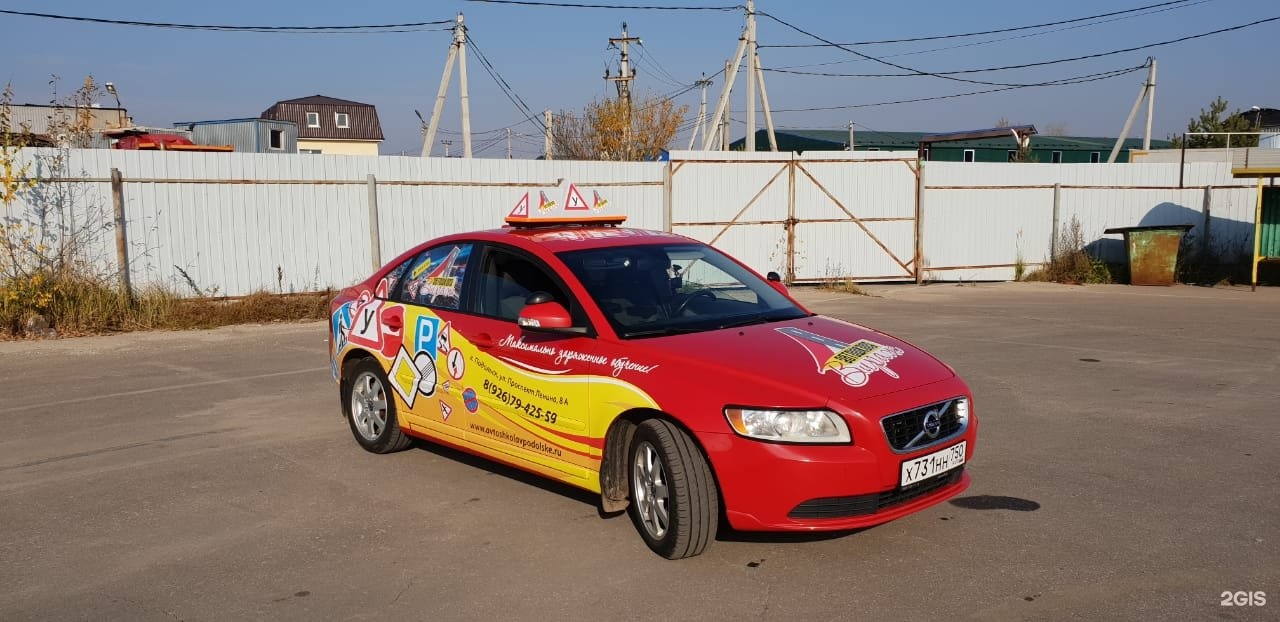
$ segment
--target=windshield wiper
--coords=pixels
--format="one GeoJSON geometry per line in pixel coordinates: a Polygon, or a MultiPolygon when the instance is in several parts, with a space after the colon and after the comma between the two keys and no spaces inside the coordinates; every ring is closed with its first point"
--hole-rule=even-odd
{"type": "Polygon", "coordinates": [[[668,327],[627,332],[620,335],[626,338],[665,335],[688,334],[690,333],[703,332],[710,329],[706,327],[689,327],[676,326],[672,327],[668,327]]]}
{"type": "Polygon", "coordinates": [[[730,321],[717,325],[718,329],[732,328],[758,324],[762,324],[801,318],[806,316],[803,314],[799,314],[785,313],[787,314],[754,316],[735,321],[730,321]]]}

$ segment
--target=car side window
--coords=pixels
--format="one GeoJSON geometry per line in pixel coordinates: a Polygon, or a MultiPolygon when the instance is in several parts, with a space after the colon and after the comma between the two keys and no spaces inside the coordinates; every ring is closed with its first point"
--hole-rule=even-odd
{"type": "Polygon", "coordinates": [[[479,314],[515,322],[524,306],[529,295],[535,292],[545,292],[567,309],[573,309],[572,301],[563,288],[544,266],[526,257],[500,248],[490,247],[485,254],[478,276],[479,280],[477,289],[476,310],[479,314]]]}
{"type": "Polygon", "coordinates": [[[473,245],[468,243],[452,243],[430,248],[407,262],[406,267],[399,277],[403,284],[393,296],[399,302],[448,309],[458,309],[461,303],[464,281],[473,245]]]}

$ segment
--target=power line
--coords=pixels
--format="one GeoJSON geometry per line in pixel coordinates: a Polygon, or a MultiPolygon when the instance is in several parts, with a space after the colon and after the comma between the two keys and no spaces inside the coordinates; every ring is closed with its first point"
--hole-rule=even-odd
{"type": "Polygon", "coordinates": [[[788,48],[833,47],[886,44],[958,38],[1010,32],[1033,29],[1079,22],[1141,11],[1149,9],[1173,5],[1183,4],[1191,0],[1173,0],[1120,11],[1039,24],[1018,26],[993,30],[943,35],[928,36],[886,40],[863,41],[848,43],[840,43],[824,42],[820,44],[789,44],[759,45],[758,48],[788,48]]]}
{"type": "MultiPolygon", "coordinates": [[[[1280,15],[1239,25],[1149,44],[1087,55],[1030,63],[984,68],[937,72],[922,72],[905,68],[914,73],[902,74],[849,74],[778,69],[765,69],[773,72],[830,77],[911,77],[922,75],[947,78],[959,74],[967,74],[1036,67],[1097,58],[1147,49],[1244,29],[1261,24],[1280,20],[1280,15]]],[[[885,64],[902,68],[887,62],[881,61],[885,64]]]]}
{"type": "Polygon", "coordinates": [[[176,29],[245,32],[304,33],[329,34],[359,32],[414,32],[423,27],[451,24],[453,20],[444,20],[390,24],[322,26],[268,26],[189,24],[124,20],[9,10],[0,9],[0,14],[102,24],[176,29]]]}
{"type": "MultiPolygon", "coordinates": [[[[880,58],[891,58],[924,54],[985,45],[1039,36],[1100,25],[1185,8],[1214,1],[1215,0],[1198,0],[1187,4],[1167,7],[1143,13],[1134,14],[1083,24],[1079,24],[1043,31],[973,42],[885,55],[881,55],[880,58]]],[[[776,69],[801,69],[811,67],[827,66],[861,62],[866,62],[866,59],[849,59],[837,61],[780,67],[776,69]]]]}
{"type": "MultiPolygon", "coordinates": [[[[950,75],[928,72],[888,61],[881,58],[860,52],[842,44],[835,43],[816,34],[801,28],[769,13],[757,11],[757,15],[763,16],[800,33],[865,59],[908,72],[912,75],[931,76],[951,81],[992,86],[1003,86],[1010,87],[1018,85],[955,77],[950,75]]],[[[791,71],[790,73],[804,74],[807,72],[791,71]]]]}
{"type": "Polygon", "coordinates": [[[728,6],[665,6],[643,5],[592,4],[523,0],[467,0],[468,2],[543,7],[636,10],[679,11],[732,11],[741,10],[745,7],[740,5],[728,6]]]}
{"type": "Polygon", "coordinates": [[[807,112],[852,109],[921,102],[949,99],[1026,88],[1080,84],[1108,79],[1145,69],[1148,65],[1144,64],[1138,66],[1106,72],[1091,74],[1047,82],[1017,86],[1011,86],[945,95],[869,103],[833,106],[785,109],[773,109],[773,113],[807,112]]]}
{"type": "Polygon", "coordinates": [[[545,131],[546,127],[541,119],[530,108],[499,73],[473,39],[468,32],[466,36],[482,66],[520,113],[524,115],[524,121],[532,121],[545,131]]]}

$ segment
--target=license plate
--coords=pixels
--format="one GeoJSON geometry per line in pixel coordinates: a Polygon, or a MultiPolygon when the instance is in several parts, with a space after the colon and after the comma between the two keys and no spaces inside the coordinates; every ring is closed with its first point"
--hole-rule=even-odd
{"type": "Polygon", "coordinates": [[[959,467],[965,463],[967,441],[963,441],[958,444],[903,463],[901,467],[900,486],[906,486],[959,467]]]}

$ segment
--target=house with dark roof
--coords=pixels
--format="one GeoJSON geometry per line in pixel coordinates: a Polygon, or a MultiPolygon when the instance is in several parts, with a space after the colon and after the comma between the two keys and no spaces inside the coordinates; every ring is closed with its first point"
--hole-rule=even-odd
{"type": "Polygon", "coordinates": [[[308,97],[279,101],[260,115],[264,119],[293,122],[297,128],[297,152],[302,153],[311,153],[357,155],[378,155],[378,148],[384,137],[375,106],[316,94],[308,97]]]}
{"type": "MultiPolygon", "coordinates": [[[[1029,139],[1031,160],[1043,163],[1105,163],[1115,142],[1115,138],[1031,135],[1029,139]]],[[[997,137],[932,143],[922,155],[925,160],[967,162],[1013,162],[1019,149],[1013,133],[997,137]]],[[[844,130],[779,129],[775,131],[779,151],[839,151],[848,149],[849,133],[844,130]]],[[[904,151],[914,153],[920,148],[921,140],[930,133],[920,132],[876,131],[860,130],[855,132],[854,141],[855,151],[904,151]]],[[[1142,149],[1142,141],[1139,137],[1125,140],[1116,162],[1128,162],[1131,149],[1142,149]]],[[[756,141],[757,147],[769,144],[766,130],[758,130],[756,141]]],[[[1168,148],[1172,143],[1162,140],[1151,140],[1152,149],[1168,148]]],[[[740,139],[730,144],[733,150],[742,150],[746,139],[740,139]]]]}

